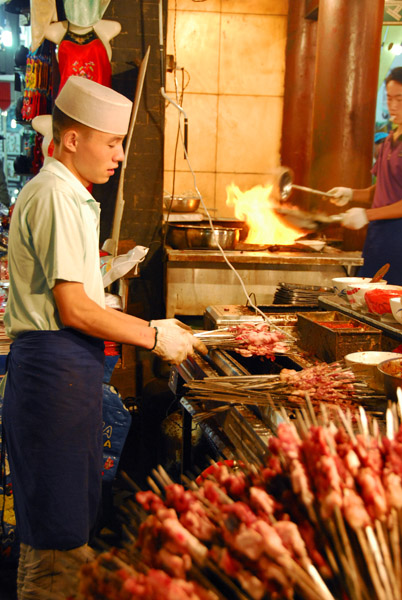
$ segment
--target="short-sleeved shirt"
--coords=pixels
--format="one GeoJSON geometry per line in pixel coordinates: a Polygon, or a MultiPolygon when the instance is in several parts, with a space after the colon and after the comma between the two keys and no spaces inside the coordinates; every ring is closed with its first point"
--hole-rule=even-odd
{"type": "Polygon", "coordinates": [[[8,254],[10,279],[9,296],[4,318],[7,335],[13,340],[25,331],[46,330],[57,330],[63,328],[52,292],[56,280],[62,280],[83,283],[86,294],[100,306],[105,307],[105,298],[99,262],[99,205],[88,191],[72,173],[61,162],[49,157],[38,174],[25,185],[18,197],[10,224],[8,254]]]}
{"type": "Polygon", "coordinates": [[[372,174],[376,176],[376,189],[372,207],[376,208],[389,205],[402,199],[402,140],[400,138],[395,142],[391,133],[382,144],[377,160],[372,170],[372,174]]]}

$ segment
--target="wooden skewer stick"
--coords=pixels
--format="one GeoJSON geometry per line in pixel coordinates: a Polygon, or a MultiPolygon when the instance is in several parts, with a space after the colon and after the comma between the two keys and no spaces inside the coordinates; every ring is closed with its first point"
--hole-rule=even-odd
{"type": "Polygon", "coordinates": [[[347,533],[343,516],[339,507],[335,505],[334,514],[334,527],[339,532],[340,538],[344,551],[344,555],[346,559],[346,564],[348,565],[348,569],[347,573],[352,583],[353,595],[359,600],[362,596],[362,590],[361,581],[349,537],[347,533]]]}
{"type": "Polygon", "coordinates": [[[396,508],[391,508],[389,519],[389,534],[392,553],[393,565],[396,581],[397,588],[399,596],[402,597],[402,560],[398,527],[398,516],[396,508]]]}
{"type": "Polygon", "coordinates": [[[387,600],[394,600],[394,595],[393,597],[391,586],[388,575],[380,549],[377,539],[371,526],[367,526],[365,529],[370,549],[371,548],[378,571],[380,579],[382,583],[387,600]]]}
{"type": "Polygon", "coordinates": [[[367,542],[366,536],[364,530],[361,528],[357,528],[355,531],[365,560],[374,589],[377,596],[378,600],[388,600],[384,589],[382,586],[381,581],[379,577],[374,559],[367,542]]]}
{"type": "Polygon", "coordinates": [[[389,578],[389,582],[392,589],[392,597],[394,598],[398,597],[399,593],[397,584],[396,577],[393,566],[388,542],[385,538],[384,530],[382,525],[380,521],[376,518],[375,525],[375,531],[378,543],[384,562],[386,572],[389,578]]]}

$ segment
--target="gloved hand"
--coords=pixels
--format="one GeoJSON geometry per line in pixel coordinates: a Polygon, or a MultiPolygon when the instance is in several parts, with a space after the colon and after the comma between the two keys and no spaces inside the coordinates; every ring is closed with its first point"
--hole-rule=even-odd
{"type": "Polygon", "coordinates": [[[208,350],[202,341],[195,337],[188,331],[177,325],[172,324],[167,326],[161,325],[156,328],[156,344],[152,351],[162,359],[175,364],[179,364],[184,361],[187,357],[193,355],[195,349],[203,354],[207,354],[208,350]]]}
{"type": "Polygon", "coordinates": [[[178,326],[188,331],[192,331],[192,328],[186,324],[174,318],[170,318],[168,319],[152,320],[148,323],[150,327],[155,327],[164,326],[169,327],[173,325],[178,326]]]}
{"type": "Polygon", "coordinates": [[[344,227],[355,230],[360,229],[369,223],[366,210],[363,208],[355,207],[346,211],[343,218],[341,223],[344,227]]]}
{"type": "Polygon", "coordinates": [[[331,202],[338,206],[344,206],[350,202],[353,198],[353,189],[345,187],[334,187],[326,193],[334,195],[332,196],[334,197],[330,199],[330,203],[331,202]]]}

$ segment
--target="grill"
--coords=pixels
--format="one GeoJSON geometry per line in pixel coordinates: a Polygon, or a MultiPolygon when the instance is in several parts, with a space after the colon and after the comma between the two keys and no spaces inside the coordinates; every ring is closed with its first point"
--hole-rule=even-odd
{"type": "MultiPolygon", "coordinates": [[[[228,376],[270,374],[275,375],[285,368],[299,370],[312,364],[298,356],[277,356],[274,362],[263,357],[244,357],[233,351],[211,349],[207,357],[190,358],[178,366],[172,367],[170,374],[169,386],[175,395],[181,398],[180,402],[183,408],[183,425],[182,470],[186,473],[192,466],[192,447],[191,440],[192,420],[195,416],[195,410],[185,397],[184,384],[194,379],[201,379],[207,376],[228,376]]],[[[262,411],[257,407],[236,406],[206,422],[201,422],[200,425],[211,447],[211,453],[227,459],[242,457],[249,461],[255,462],[255,454],[261,457],[265,450],[269,437],[278,417],[270,408],[262,411]]],[[[281,315],[276,322],[292,321],[287,327],[294,330],[296,315],[281,315]]]]}

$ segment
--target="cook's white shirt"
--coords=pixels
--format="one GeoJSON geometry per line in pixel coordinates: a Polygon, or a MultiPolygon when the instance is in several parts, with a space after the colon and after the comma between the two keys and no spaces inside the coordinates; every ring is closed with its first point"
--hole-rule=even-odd
{"type": "Polygon", "coordinates": [[[56,280],[62,280],[83,283],[86,294],[101,307],[105,307],[105,297],[99,262],[99,223],[100,211],[99,204],[79,181],[62,163],[52,158],[48,158],[39,173],[25,185],[18,197],[10,223],[8,254],[10,280],[9,295],[4,318],[7,335],[13,340],[23,332],[35,330],[57,330],[63,327],[58,314],[52,291],[56,280]]]}

